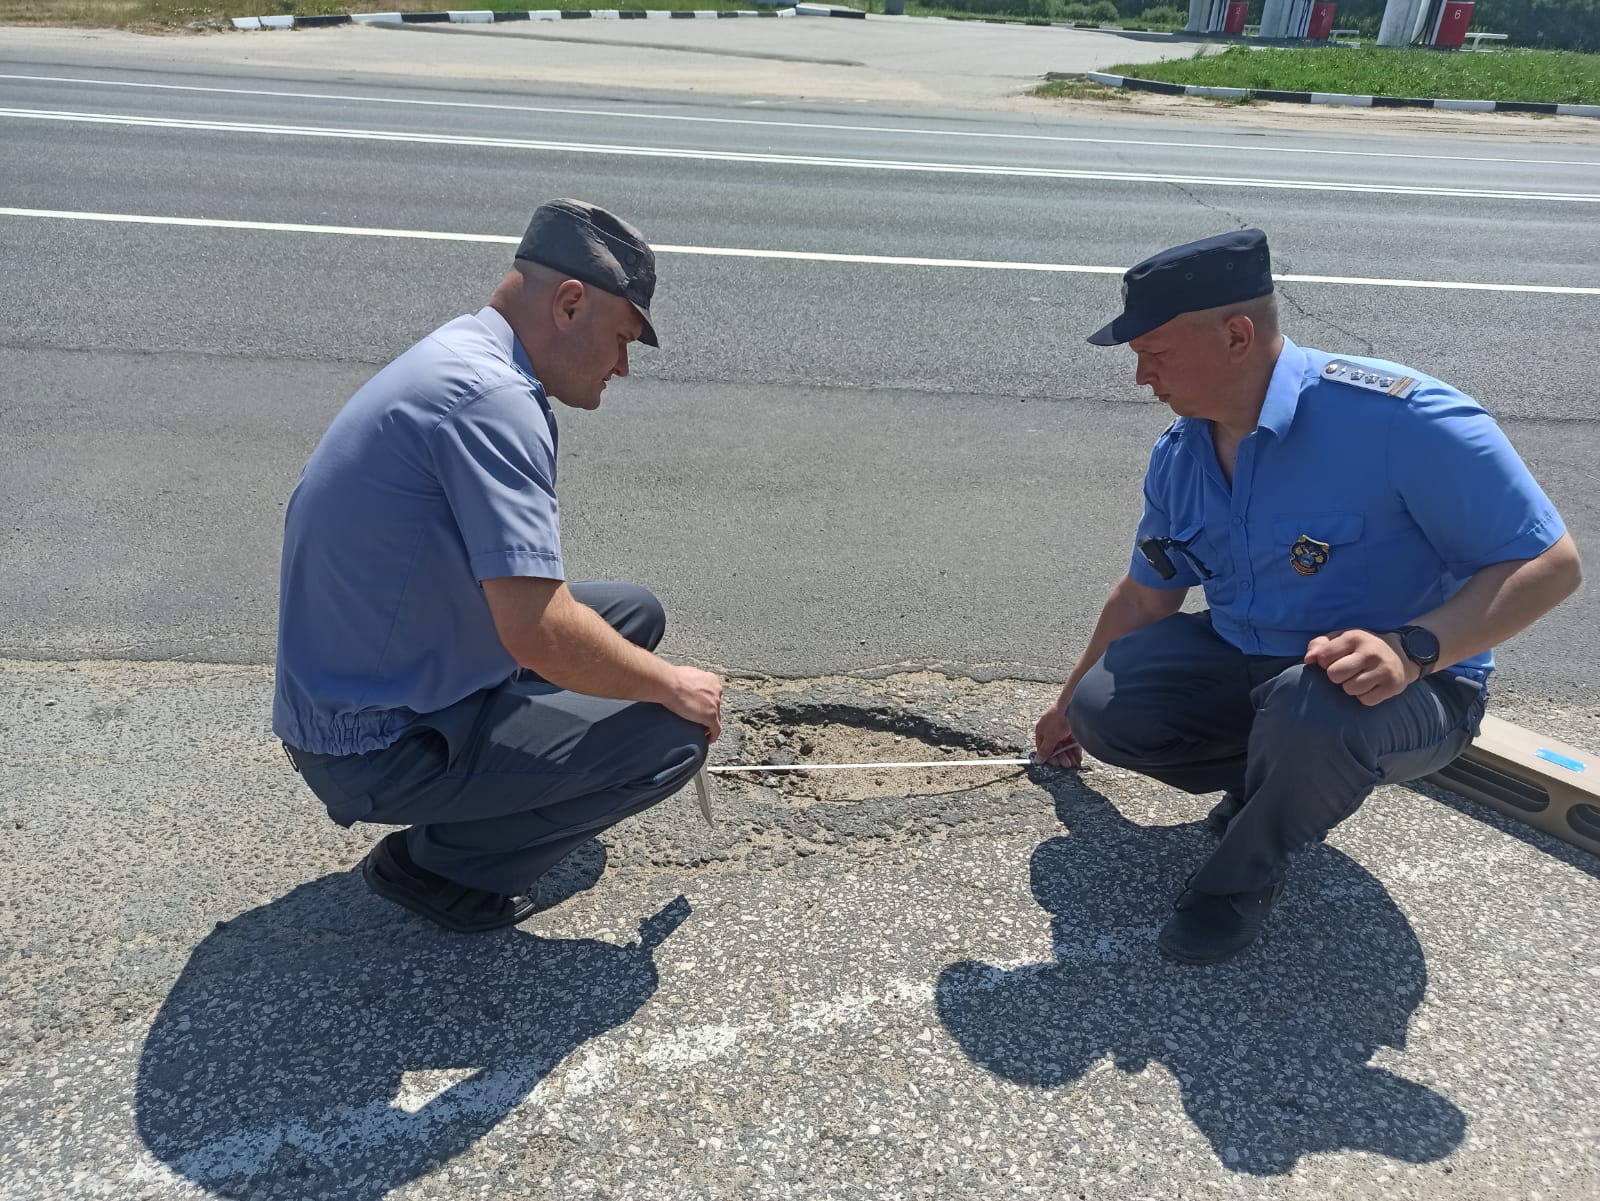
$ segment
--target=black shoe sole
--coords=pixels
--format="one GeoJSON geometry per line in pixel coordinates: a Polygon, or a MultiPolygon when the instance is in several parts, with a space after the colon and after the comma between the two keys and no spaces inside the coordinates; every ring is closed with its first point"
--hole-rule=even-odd
{"type": "MultiPolygon", "coordinates": [[[[374,893],[455,933],[481,933],[517,925],[537,912],[538,906],[533,900],[525,898],[502,916],[476,921],[465,921],[453,914],[448,907],[432,901],[415,890],[383,874],[379,860],[390,858],[381,841],[373,848],[362,862],[363,879],[374,893]]],[[[477,891],[461,887],[460,898],[477,891]]]]}
{"type": "Polygon", "coordinates": [[[1238,956],[1255,944],[1259,937],[1260,930],[1250,941],[1235,949],[1218,956],[1209,957],[1189,954],[1168,945],[1159,938],[1157,945],[1159,952],[1168,960],[1190,966],[1207,966],[1225,962],[1238,956]]]}

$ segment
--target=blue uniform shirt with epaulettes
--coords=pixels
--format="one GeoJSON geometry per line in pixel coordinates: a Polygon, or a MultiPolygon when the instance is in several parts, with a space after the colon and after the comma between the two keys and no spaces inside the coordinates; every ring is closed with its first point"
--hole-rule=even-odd
{"type": "MultiPolygon", "coordinates": [[[[1300,656],[1313,637],[1348,628],[1389,630],[1413,621],[1446,601],[1477,571],[1496,563],[1536,557],[1562,537],[1566,525],[1492,417],[1475,401],[1449,385],[1392,362],[1330,355],[1284,341],[1255,430],[1239,446],[1231,486],[1218,464],[1209,421],[1179,417],[1155,443],[1144,485],[1144,505],[1130,571],[1134,581],[1156,588],[1203,587],[1217,633],[1246,654],[1300,656]],[[1152,536],[1187,544],[1187,554],[1170,554],[1176,574],[1163,580],[1136,547],[1152,536]]],[[[1492,652],[1483,652],[1448,669],[1484,684],[1493,668],[1492,652]]]]}

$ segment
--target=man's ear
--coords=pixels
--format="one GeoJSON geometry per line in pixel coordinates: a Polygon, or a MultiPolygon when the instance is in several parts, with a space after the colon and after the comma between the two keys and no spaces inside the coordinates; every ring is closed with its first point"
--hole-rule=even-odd
{"type": "Polygon", "coordinates": [[[586,287],[582,282],[574,279],[567,279],[560,284],[553,295],[551,303],[551,314],[557,328],[561,330],[569,329],[575,322],[586,298],[586,287]]]}
{"type": "Polygon", "coordinates": [[[1256,339],[1256,333],[1252,319],[1244,314],[1235,314],[1227,319],[1225,325],[1228,350],[1233,357],[1242,358],[1253,346],[1256,339]]]}

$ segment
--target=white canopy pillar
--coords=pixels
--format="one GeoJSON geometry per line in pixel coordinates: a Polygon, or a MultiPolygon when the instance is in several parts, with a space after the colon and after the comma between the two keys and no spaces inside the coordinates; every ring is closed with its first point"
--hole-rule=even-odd
{"type": "Polygon", "coordinates": [[[1265,0],[1263,10],[1259,36],[1264,39],[1303,38],[1308,30],[1311,0],[1265,0]]]}
{"type": "Polygon", "coordinates": [[[1406,46],[1413,43],[1420,31],[1428,9],[1428,0],[1387,0],[1376,43],[1381,46],[1406,46]]]}
{"type": "Polygon", "coordinates": [[[1189,18],[1185,30],[1189,32],[1203,32],[1214,33],[1221,32],[1226,21],[1227,0],[1189,0],[1189,18]]]}

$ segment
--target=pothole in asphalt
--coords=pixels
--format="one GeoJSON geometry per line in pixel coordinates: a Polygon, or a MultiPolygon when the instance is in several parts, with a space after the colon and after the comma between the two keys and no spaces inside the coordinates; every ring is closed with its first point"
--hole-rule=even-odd
{"type": "MultiPolygon", "coordinates": [[[[909,713],[836,705],[775,707],[742,715],[737,719],[741,730],[739,762],[746,765],[802,766],[816,764],[959,760],[1018,756],[1016,748],[909,713]]],[[[855,770],[721,774],[716,777],[719,785],[744,790],[759,788],[774,790],[795,802],[850,802],[882,797],[934,796],[981,789],[1018,779],[1026,770],[1019,765],[968,767],[868,768],[855,770]]]]}

